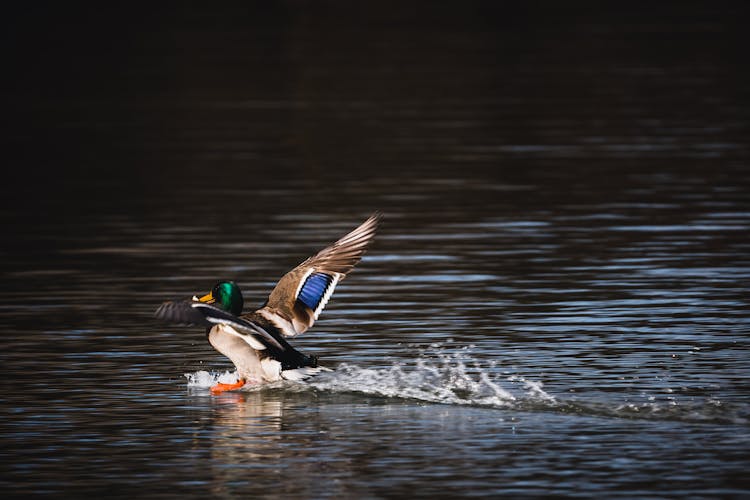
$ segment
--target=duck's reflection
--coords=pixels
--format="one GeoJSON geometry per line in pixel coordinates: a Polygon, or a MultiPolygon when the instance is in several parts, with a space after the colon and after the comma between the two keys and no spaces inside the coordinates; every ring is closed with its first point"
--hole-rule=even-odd
{"type": "Polygon", "coordinates": [[[262,392],[245,392],[237,391],[214,397],[212,456],[218,463],[231,464],[240,464],[252,461],[279,457],[277,442],[281,439],[283,404],[281,394],[266,394],[262,392]]]}
{"type": "MultiPolygon", "coordinates": [[[[276,488],[288,489],[280,484],[289,483],[282,477],[289,474],[290,461],[294,463],[294,471],[297,487],[303,488],[320,474],[317,462],[308,456],[316,452],[315,442],[319,432],[316,426],[296,425],[309,417],[309,405],[304,401],[305,397],[298,394],[285,394],[283,390],[270,389],[251,392],[240,391],[223,394],[211,400],[213,407],[211,423],[208,431],[210,460],[212,488],[215,497],[230,493],[234,485],[239,487],[252,481],[256,487],[261,483],[276,484],[276,488]]],[[[207,442],[201,438],[201,446],[204,453],[207,442]]]]}

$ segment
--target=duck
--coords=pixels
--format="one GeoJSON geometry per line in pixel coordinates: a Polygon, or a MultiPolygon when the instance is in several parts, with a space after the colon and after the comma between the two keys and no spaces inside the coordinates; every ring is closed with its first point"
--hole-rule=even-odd
{"type": "Polygon", "coordinates": [[[244,302],[242,291],[236,282],[228,280],[219,281],[203,296],[194,295],[190,300],[168,301],[160,305],[155,313],[156,318],[167,323],[192,326],[205,326],[208,343],[235,365],[238,380],[233,383],[218,383],[209,389],[212,394],[239,389],[249,383],[255,385],[285,380],[300,381],[329,369],[319,365],[317,356],[306,355],[293,348],[287,340],[303,333],[312,327],[331,298],[335,288],[352,270],[366,252],[372,242],[382,218],[380,213],[376,212],[360,225],[333,243],[308,258],[284,275],[277,283],[259,309],[243,314],[244,302]]]}

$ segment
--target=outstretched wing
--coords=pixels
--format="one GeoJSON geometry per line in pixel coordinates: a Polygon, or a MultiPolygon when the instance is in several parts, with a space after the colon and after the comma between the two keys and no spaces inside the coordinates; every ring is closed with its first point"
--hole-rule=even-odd
{"type": "Polygon", "coordinates": [[[175,324],[204,326],[210,328],[216,325],[221,325],[225,331],[242,339],[256,350],[263,350],[269,347],[278,352],[282,353],[292,348],[282,338],[277,338],[260,326],[245,319],[237,317],[228,312],[208,304],[196,301],[183,301],[179,302],[165,302],[155,311],[155,316],[164,321],[175,324]]]}
{"type": "Polygon", "coordinates": [[[283,276],[269,296],[267,304],[256,312],[272,323],[286,336],[294,336],[304,332],[314,324],[330,298],[336,286],[360,260],[375,235],[381,216],[377,212],[355,229],[337,241],[306,260],[283,276]]]}

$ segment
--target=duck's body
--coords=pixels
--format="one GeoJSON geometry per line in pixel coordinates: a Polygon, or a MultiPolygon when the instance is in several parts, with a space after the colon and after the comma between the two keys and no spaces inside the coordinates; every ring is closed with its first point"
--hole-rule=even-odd
{"type": "Polygon", "coordinates": [[[304,355],[290,346],[286,339],[304,332],[314,324],[338,284],[361,258],[374,236],[380,217],[377,213],[357,228],[333,244],[306,260],[282,277],[262,307],[242,316],[243,297],[236,283],[225,281],[217,283],[208,295],[188,301],[164,303],[155,313],[158,318],[174,323],[206,325],[208,341],[215,349],[230,359],[236,367],[239,379],[238,384],[220,384],[211,389],[215,392],[241,387],[247,381],[258,383],[277,381],[283,379],[298,380],[326,369],[317,366],[317,357],[304,355]]]}
{"type": "Polygon", "coordinates": [[[236,368],[239,378],[251,382],[259,383],[272,382],[284,379],[298,380],[322,371],[324,368],[317,366],[317,358],[304,355],[289,345],[276,327],[257,312],[241,316],[241,318],[262,328],[285,348],[279,349],[269,343],[264,343],[256,336],[244,337],[238,334],[237,330],[231,326],[224,324],[220,324],[207,328],[207,337],[209,342],[214,348],[232,361],[236,368]]]}

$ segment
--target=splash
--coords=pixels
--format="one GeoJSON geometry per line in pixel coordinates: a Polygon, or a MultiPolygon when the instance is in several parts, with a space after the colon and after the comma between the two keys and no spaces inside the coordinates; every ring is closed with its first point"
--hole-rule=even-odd
{"type": "Polygon", "coordinates": [[[485,406],[501,408],[512,408],[525,401],[555,403],[555,398],[544,391],[540,382],[533,382],[517,377],[505,378],[494,365],[481,366],[471,354],[471,348],[464,348],[456,352],[442,349],[443,345],[433,345],[429,350],[421,351],[413,363],[397,362],[386,368],[365,368],[348,364],[341,364],[335,372],[310,380],[309,385],[320,391],[361,393],[386,397],[410,399],[434,403],[485,406]]]}
{"type": "Polygon", "coordinates": [[[516,397],[495,382],[485,373],[473,376],[456,367],[449,371],[441,370],[418,360],[415,368],[410,370],[402,365],[395,364],[388,368],[362,368],[344,363],[332,374],[310,381],[309,385],[319,390],[337,392],[355,392],[394,398],[413,399],[428,402],[451,404],[466,404],[499,406],[506,406],[516,401],[516,397]]]}
{"type": "MultiPolygon", "coordinates": [[[[556,404],[555,398],[543,390],[541,382],[528,380],[522,377],[502,375],[493,363],[482,368],[472,357],[468,347],[455,352],[441,350],[442,345],[435,344],[428,350],[419,352],[419,357],[413,362],[396,362],[389,367],[367,368],[345,363],[338,366],[335,371],[322,373],[306,381],[298,383],[286,381],[272,386],[285,385],[300,390],[314,389],[320,391],[339,393],[357,393],[392,398],[409,399],[433,403],[469,405],[503,408],[516,407],[520,404],[537,403],[548,405],[556,404]]],[[[237,377],[235,372],[199,372],[185,374],[189,388],[206,389],[218,382],[230,383],[235,381],[237,377]]]]}

